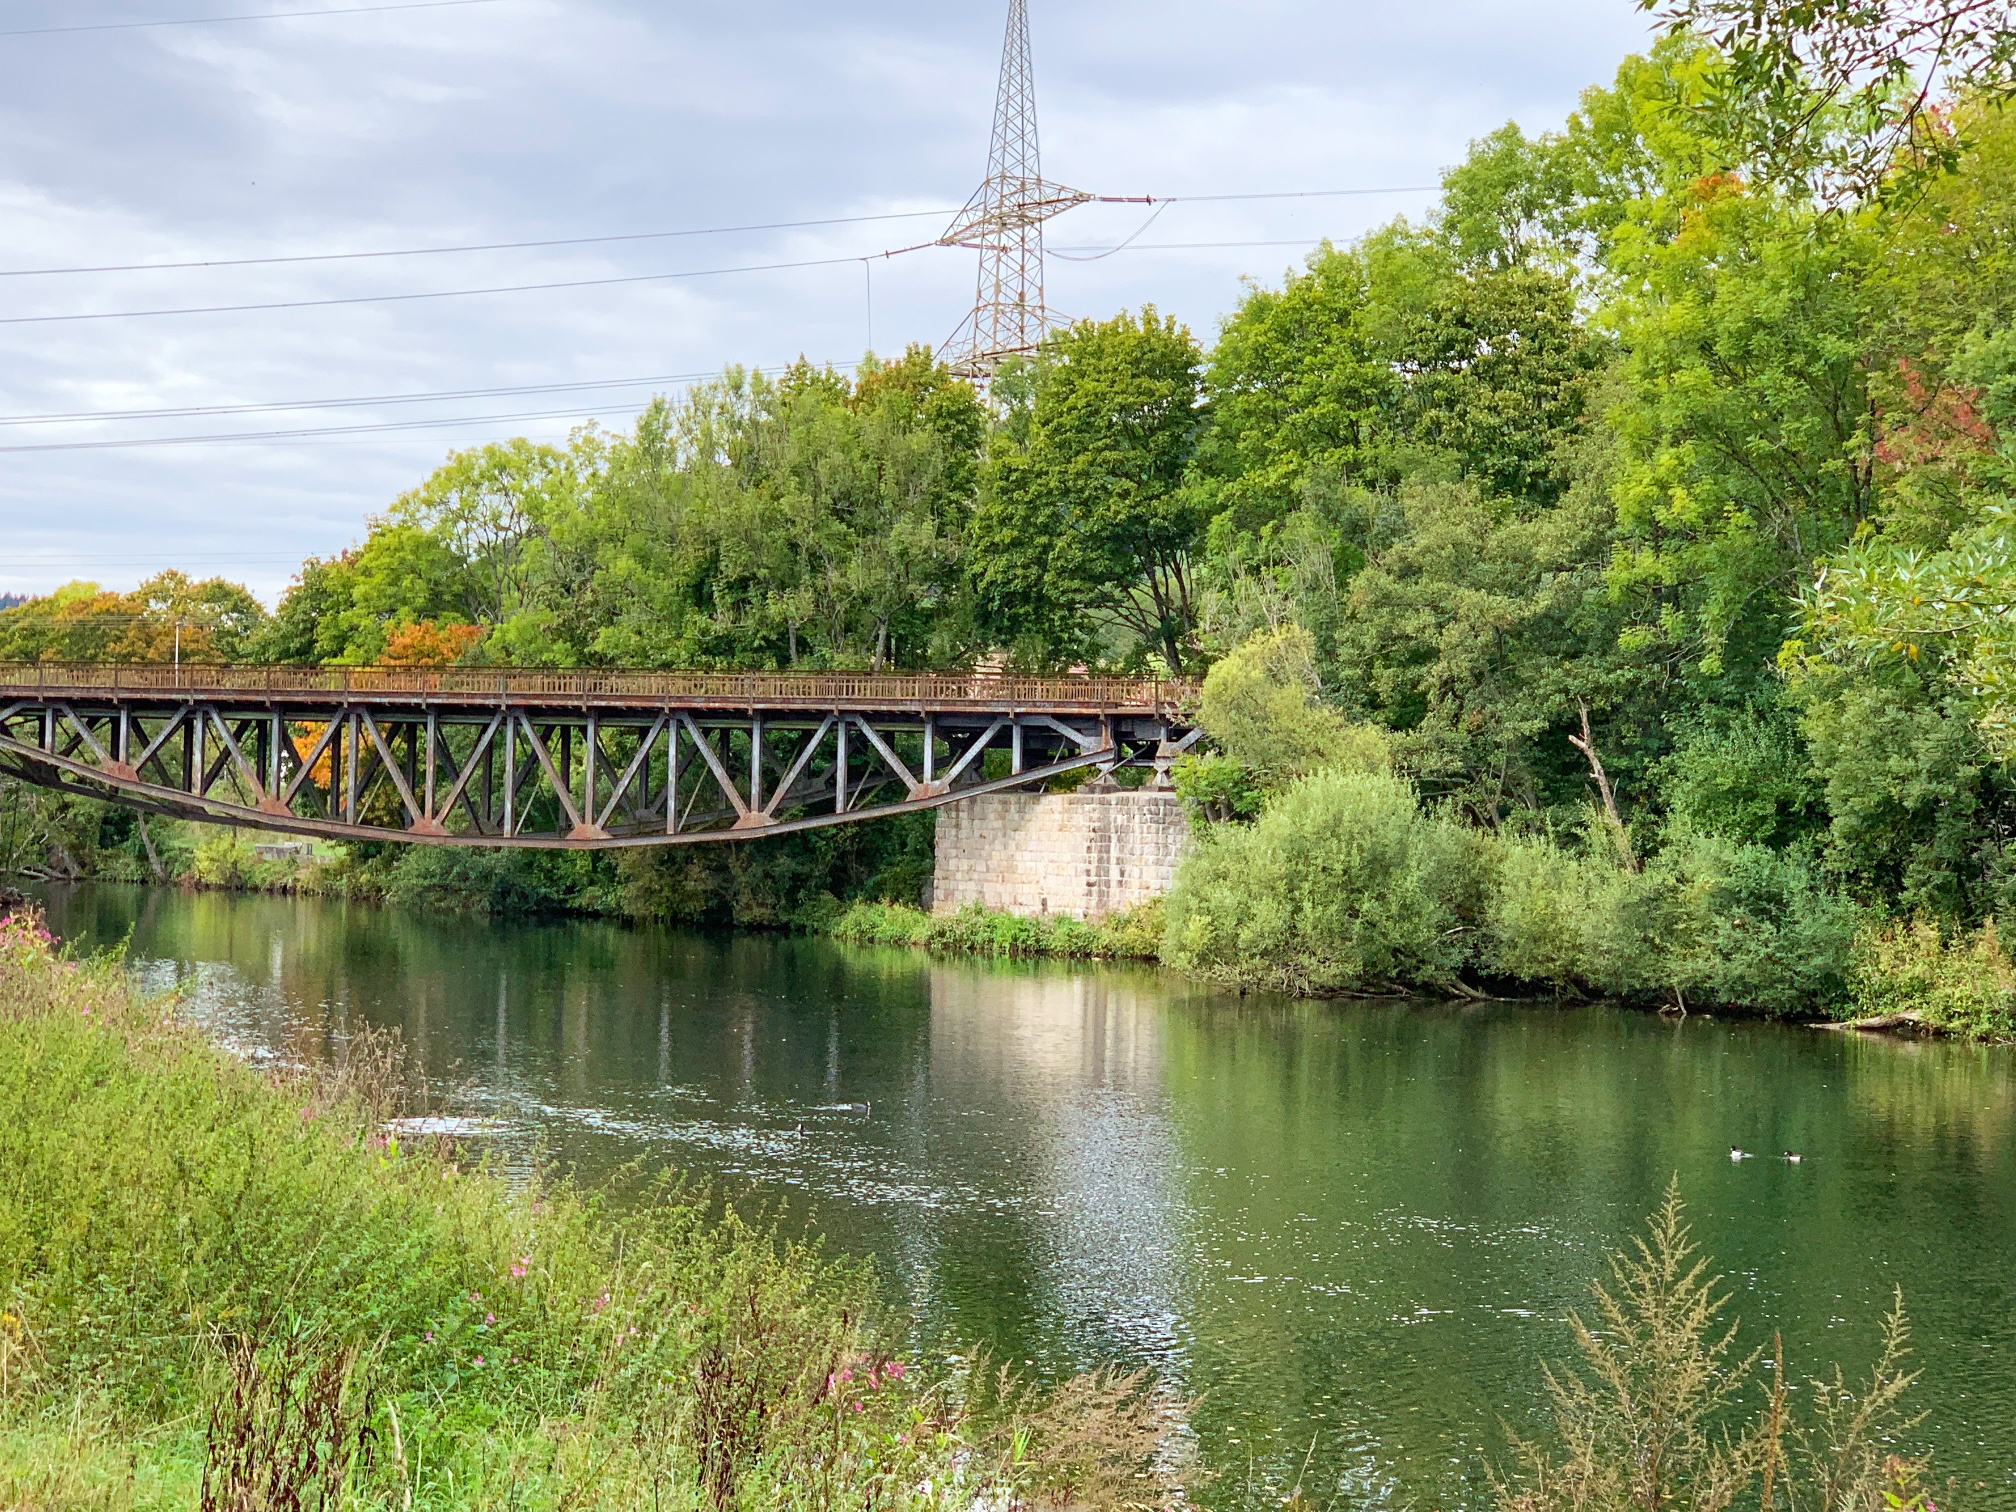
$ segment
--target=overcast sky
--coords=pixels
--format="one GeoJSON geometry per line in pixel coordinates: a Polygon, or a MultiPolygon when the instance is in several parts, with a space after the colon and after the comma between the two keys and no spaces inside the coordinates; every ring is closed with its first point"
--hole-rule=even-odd
{"type": "MultiPolygon", "coordinates": [[[[454,448],[517,434],[558,441],[586,418],[621,428],[649,396],[729,363],[856,362],[871,338],[863,264],[333,307],[75,320],[37,318],[592,280],[870,254],[933,238],[983,174],[1006,0],[483,0],[434,8],[0,38],[0,304],[0,591],[42,591],[80,576],[123,589],[163,565],[238,578],[272,600],[305,554],[337,551],[454,448]],[[232,268],[14,276],[22,270],[357,252],[684,230],[913,211],[916,219],[580,246],[232,268]],[[76,444],[397,424],[405,431],[130,447],[76,444]],[[289,411],[20,423],[41,416],[356,400],[289,411]],[[387,397],[648,378],[631,386],[384,404],[387,397]]],[[[1244,0],[1031,0],[1047,177],[1100,193],[1170,196],[1431,186],[1471,139],[1509,119],[1545,129],[1648,34],[1630,0],[1244,0]]],[[[1272,281],[1320,237],[1347,239],[1397,214],[1428,210],[1432,193],[1169,206],[1135,249],[1095,263],[1052,262],[1050,303],[1075,316],[1153,302],[1209,337],[1249,276],[1272,281]],[[1176,250],[1170,243],[1282,242],[1278,245],[1176,250]]],[[[937,249],[873,265],[872,341],[883,353],[948,336],[972,301],[973,254],[937,249]]],[[[391,0],[0,0],[0,31],[373,4],[391,0]]],[[[1092,206],[1051,225],[1055,249],[1111,247],[1141,227],[1140,208],[1092,206]]]]}

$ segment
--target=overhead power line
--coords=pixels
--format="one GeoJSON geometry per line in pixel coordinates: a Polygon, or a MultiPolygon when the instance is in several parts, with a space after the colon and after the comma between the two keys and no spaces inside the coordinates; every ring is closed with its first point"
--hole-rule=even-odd
{"type": "Polygon", "coordinates": [[[764,223],[747,225],[509,242],[453,245],[374,251],[307,254],[173,262],[0,270],[0,278],[267,266],[538,249],[826,227],[912,219],[934,219],[953,212],[941,210],[928,210],[764,223]]]}
{"type": "MultiPolygon", "coordinates": [[[[191,270],[303,264],[555,248],[827,227],[917,219],[935,219],[958,213],[950,208],[758,223],[743,225],[504,242],[456,244],[394,249],[206,259],[186,261],[0,269],[0,278],[191,270]]],[[[1439,192],[1439,186],[1388,186],[1367,188],[1147,197],[1125,202],[1158,205],[1350,197],[1439,192]]]]}
{"type": "MultiPolygon", "coordinates": [[[[23,325],[174,316],[256,312],[423,301],[475,296],[615,286],[740,274],[859,264],[863,255],[672,272],[418,292],[196,307],[183,307],[0,318],[0,325],[23,325]]],[[[919,248],[907,248],[869,256],[891,257],[919,248]]]]}
{"type": "MultiPolygon", "coordinates": [[[[416,292],[192,307],[177,307],[0,318],[0,326],[10,326],[178,316],[262,312],[426,301],[466,297],[630,285],[755,273],[856,265],[903,256],[942,244],[927,243],[875,253],[658,273],[416,292]]],[[[1148,244],[1084,249],[1104,255],[1123,250],[1158,251],[1296,245],[1312,245],[1317,237],[1275,240],[1148,244]]]]}
{"type": "MultiPolygon", "coordinates": [[[[487,424],[550,419],[585,419],[579,408],[566,410],[453,417],[431,417],[426,419],[337,427],[324,427],[258,432],[243,432],[203,435],[21,444],[0,446],[0,454],[82,451],[258,441],[288,440],[315,437],[377,434],[475,424],[487,424]]],[[[626,405],[597,412],[603,414],[640,414],[647,406],[626,405]]]]}
{"type": "Polygon", "coordinates": [[[303,11],[275,12],[188,18],[79,24],[51,27],[0,30],[0,38],[174,27],[444,8],[501,3],[507,0],[401,0],[394,3],[303,11]]]}
{"type": "Polygon", "coordinates": [[[1302,237],[1298,238],[1177,243],[1142,243],[1128,242],[1109,247],[1058,247],[1050,249],[1053,254],[1094,254],[1069,258],[1074,261],[1094,261],[1121,251],[1160,251],[1314,246],[1321,238],[1302,237]]]}
{"type": "MultiPolygon", "coordinates": [[[[530,420],[559,419],[586,420],[601,416],[640,414],[649,407],[645,404],[627,403],[586,412],[579,408],[546,411],[416,419],[340,426],[186,436],[120,438],[64,443],[28,443],[0,447],[0,453],[98,450],[250,441],[265,442],[391,433],[530,420]]],[[[525,388],[397,397],[389,401],[347,400],[311,401],[279,406],[247,406],[221,409],[215,413],[248,413],[268,409],[320,408],[375,402],[414,402],[526,393],[561,392],[662,382],[698,382],[716,375],[709,372],[593,384],[538,386],[525,388]]],[[[101,415],[63,418],[167,418],[201,412],[185,411],[160,413],[128,412],[123,416],[101,415]]],[[[759,374],[786,370],[781,366],[744,369],[759,374]]],[[[0,420],[0,424],[35,423],[31,417],[18,420],[0,420]]]]}
{"type": "Polygon", "coordinates": [[[0,426],[112,422],[209,417],[307,410],[376,407],[519,395],[571,393],[644,386],[648,384],[692,382],[718,375],[714,370],[701,372],[622,379],[401,394],[344,397],[249,404],[217,405],[111,411],[84,411],[34,415],[0,416],[0,426]]]}

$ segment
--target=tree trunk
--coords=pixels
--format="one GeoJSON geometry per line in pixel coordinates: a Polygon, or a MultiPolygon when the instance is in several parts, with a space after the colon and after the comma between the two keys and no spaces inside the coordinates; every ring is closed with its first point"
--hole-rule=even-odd
{"type": "Polygon", "coordinates": [[[150,870],[157,884],[165,884],[168,879],[152,840],[145,813],[137,816],[138,831],[150,870]]]}
{"type": "Polygon", "coordinates": [[[1586,700],[1578,700],[1581,728],[1581,736],[1569,735],[1569,743],[1585,755],[1598,788],[1614,842],[1626,867],[1633,872],[1642,870],[1642,863],[1633,850],[1616,800],[1615,793],[1594,743],[1589,709],[1586,700]]]}
{"type": "Polygon", "coordinates": [[[59,880],[74,881],[81,880],[83,874],[82,869],[61,840],[52,836],[49,842],[49,859],[57,869],[56,875],[59,880]]]}

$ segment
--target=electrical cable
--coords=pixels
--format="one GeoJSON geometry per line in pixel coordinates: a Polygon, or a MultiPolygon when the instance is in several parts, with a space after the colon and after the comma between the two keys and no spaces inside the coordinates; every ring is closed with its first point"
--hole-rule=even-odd
{"type": "Polygon", "coordinates": [[[456,245],[376,251],[314,254],[178,262],[0,270],[0,278],[269,266],[566,247],[848,225],[911,219],[931,219],[957,213],[953,211],[924,210],[719,227],[483,244],[456,245]]]}
{"type": "Polygon", "coordinates": [[[254,404],[198,406],[119,411],[74,412],[40,415],[0,416],[0,427],[35,425],[177,419],[321,409],[359,408],[535,394],[587,392],[652,384],[694,382],[719,375],[715,370],[671,375],[656,375],[629,379],[446,391],[413,394],[363,396],[254,404]]]}
{"type": "Polygon", "coordinates": [[[1296,238],[1263,240],[1149,244],[1124,243],[1111,248],[1061,247],[1046,249],[1050,255],[1060,255],[1069,261],[1090,262],[1123,250],[1140,251],[1163,251],[1310,246],[1318,244],[1323,238],[1296,238]],[[1099,256],[1073,257],[1067,254],[1097,252],[1099,256]]]}
{"type": "MultiPolygon", "coordinates": [[[[454,417],[433,417],[429,419],[338,427],[322,427],[260,432],[243,432],[202,435],[0,445],[0,454],[63,452],[258,441],[273,441],[315,437],[389,433],[433,428],[550,419],[592,419],[577,409],[454,417]]],[[[596,412],[602,415],[630,415],[642,413],[649,405],[624,405],[596,412]]]]}
{"type": "MultiPolygon", "coordinates": [[[[0,278],[186,270],[363,260],[536,249],[811,228],[901,220],[939,218],[958,214],[958,210],[922,210],[720,227],[495,243],[438,246],[359,252],[345,252],[171,262],[18,269],[0,269],[0,278]]],[[[1113,197],[1101,202],[1168,204],[1348,197],[1437,191],[1439,186],[1397,186],[1374,188],[1129,198],[1113,197]]]]}
{"type": "MultiPolygon", "coordinates": [[[[862,260],[861,255],[698,270],[420,292],[198,307],[183,307],[0,318],[0,327],[172,316],[259,312],[422,301],[477,296],[627,285],[751,273],[850,265],[862,260]]],[[[897,253],[871,254],[890,257],[897,253]]]]}
{"type": "Polygon", "coordinates": [[[1173,201],[1166,201],[1153,211],[1136,231],[1120,244],[1088,256],[1075,256],[1064,249],[1055,249],[1055,254],[1066,261],[1086,263],[1101,261],[1133,246],[1156,222],[1173,201]]]}
{"type": "MultiPolygon", "coordinates": [[[[832,267],[892,258],[938,247],[941,243],[924,243],[883,252],[850,256],[590,279],[393,294],[382,294],[244,304],[31,316],[0,317],[0,326],[12,326],[193,315],[266,312],[422,301],[478,296],[618,286],[754,273],[832,267]]],[[[1276,246],[1312,245],[1312,238],[1296,239],[1130,245],[1107,248],[1057,248],[1055,252],[1090,251],[1105,256],[1121,250],[1157,251],[1276,246]]]]}
{"type": "MultiPolygon", "coordinates": [[[[0,417],[0,426],[188,418],[324,409],[367,408],[379,405],[442,402],[452,400],[552,393],[569,393],[660,384],[691,384],[722,376],[719,369],[698,372],[628,379],[383,396],[363,396],[266,404],[127,411],[77,412],[57,415],[0,417]]],[[[787,371],[791,363],[742,367],[744,373],[764,375],[787,371]]],[[[814,365],[822,368],[836,366],[830,361],[814,365]]]]}
{"type": "Polygon", "coordinates": [[[401,2],[306,11],[262,13],[225,16],[82,24],[52,27],[29,28],[0,31],[0,38],[142,29],[385,12],[430,9],[501,3],[506,0],[399,0],[401,2]]]}

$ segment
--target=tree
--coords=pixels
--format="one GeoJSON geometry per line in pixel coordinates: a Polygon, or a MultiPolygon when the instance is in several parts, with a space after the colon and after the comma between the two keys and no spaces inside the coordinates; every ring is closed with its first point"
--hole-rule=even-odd
{"type": "Polygon", "coordinates": [[[1194,557],[1206,518],[1189,473],[1202,423],[1199,349],[1187,330],[1149,308],[1102,323],[1083,322],[1047,342],[1036,364],[1025,441],[1003,435],[994,448],[968,542],[969,576],[984,626],[1007,645],[1036,646],[1053,661],[1094,654],[1100,629],[1116,629],[1133,640],[1125,652],[1156,655],[1172,670],[1190,666],[1197,656],[1194,557]]]}
{"type": "Polygon", "coordinates": [[[2000,99],[2016,94],[2016,5],[2009,0],[1640,0],[1641,8],[1656,11],[1669,26],[1709,39],[1726,59],[1707,111],[1727,137],[1743,144],[1762,175],[1773,184],[1792,184],[1833,205],[1866,201],[1901,183],[1915,190],[1923,172],[1949,170],[1964,145],[1935,113],[1941,94],[2000,99]]]}
{"type": "Polygon", "coordinates": [[[221,579],[196,581],[177,571],[158,573],[127,594],[109,593],[93,583],[74,583],[0,614],[0,659],[75,661],[146,661],[233,662],[248,659],[264,632],[267,613],[248,589],[221,579]]]}
{"type": "Polygon", "coordinates": [[[1673,218],[1619,240],[1609,259],[1616,291],[1602,312],[1625,352],[1606,418],[1621,442],[1614,494],[1621,536],[1611,575],[1613,590],[1635,605],[1630,643],[1657,650],[1731,697],[1749,697],[1790,626],[1789,602],[1815,559],[1840,546],[1875,507],[1874,419],[1864,360],[1868,308],[1863,290],[1877,250],[1868,228],[1858,223],[1821,223],[1809,209],[1726,175],[1710,175],[1667,197],[1673,218]]]}
{"type": "Polygon", "coordinates": [[[281,662],[371,664],[384,660],[389,637],[417,624],[468,625],[468,605],[479,596],[468,565],[446,541],[418,525],[378,520],[362,545],[333,559],[310,559],[284,597],[260,644],[263,654],[281,662]]]}

